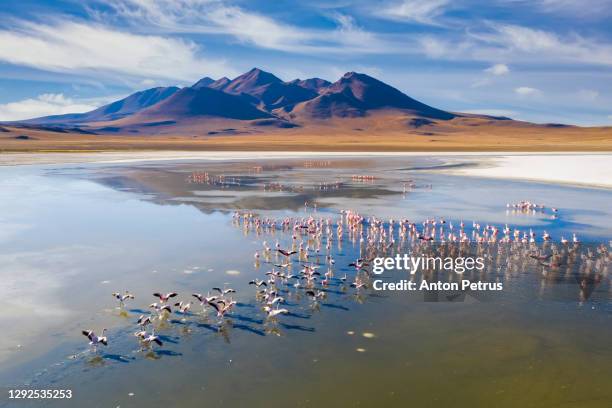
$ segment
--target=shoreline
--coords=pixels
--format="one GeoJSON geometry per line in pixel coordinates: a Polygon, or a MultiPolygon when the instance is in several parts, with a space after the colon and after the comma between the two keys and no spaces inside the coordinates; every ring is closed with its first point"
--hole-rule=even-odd
{"type": "Polygon", "coordinates": [[[569,185],[583,187],[592,187],[612,189],[612,154],[600,154],[536,155],[502,155],[484,158],[478,166],[455,169],[441,170],[448,174],[471,177],[517,180],[569,185]]]}
{"type": "Polygon", "coordinates": [[[478,163],[474,166],[457,169],[453,168],[424,169],[420,171],[439,172],[460,176],[506,179],[573,185],[585,187],[612,188],[612,152],[586,152],[582,151],[568,152],[459,152],[452,151],[438,152],[392,152],[302,151],[296,152],[284,151],[131,151],[100,151],[92,152],[0,153],[0,168],[6,167],[38,165],[81,164],[87,163],[98,164],[188,161],[208,160],[213,161],[236,160],[320,158],[393,157],[421,157],[432,156],[449,158],[448,164],[457,164],[457,159],[466,158],[478,159],[478,163]]]}

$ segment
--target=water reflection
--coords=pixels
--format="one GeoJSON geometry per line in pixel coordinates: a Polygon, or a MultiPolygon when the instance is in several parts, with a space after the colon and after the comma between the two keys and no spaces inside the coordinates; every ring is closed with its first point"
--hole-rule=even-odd
{"type": "MultiPolygon", "coordinates": [[[[100,167],[54,170],[52,175],[29,174],[32,190],[17,185],[6,193],[20,198],[21,210],[2,202],[3,216],[18,222],[26,218],[34,229],[15,233],[19,242],[3,246],[1,256],[12,257],[11,270],[20,271],[35,261],[38,275],[57,282],[35,290],[37,296],[53,299],[71,318],[58,321],[48,348],[39,344],[38,355],[0,371],[4,383],[78,388],[70,407],[98,401],[100,406],[268,406],[271,391],[277,404],[313,406],[405,406],[407,400],[417,405],[513,406],[538,401],[544,406],[556,406],[580,399],[582,406],[598,406],[612,397],[603,380],[611,377],[612,349],[603,339],[610,338],[609,211],[610,193],[606,191],[438,176],[412,170],[432,163],[327,160],[305,161],[210,163],[100,167]],[[372,258],[399,254],[448,258],[483,257],[486,268],[459,273],[432,267],[411,274],[399,270],[377,275],[372,272],[372,258]],[[373,290],[375,279],[438,282],[503,282],[504,291],[442,290],[407,292],[373,290]],[[215,294],[214,287],[237,290],[222,297],[233,308],[220,317],[216,307],[196,304],[186,313],[176,314],[174,301],[195,302],[192,293],[215,294]],[[89,250],[68,252],[59,267],[22,253],[24,241],[37,253],[78,243],[89,250]],[[92,356],[78,331],[86,327],[109,327],[109,347],[92,356]],[[134,334],[140,314],[156,318],[146,333],[155,333],[164,344],[144,350],[134,334]],[[559,208],[554,218],[546,211],[533,214],[507,214],[507,204],[527,199],[559,208]],[[148,305],[157,300],[151,294],[161,290],[180,294],[171,302],[172,313],[160,319],[148,305]],[[127,290],[136,297],[123,310],[109,294],[127,290]],[[570,385],[551,391],[559,372],[565,372],[570,385]],[[364,218],[358,223],[347,219],[347,208],[364,218]],[[248,282],[267,282],[259,287],[248,282]],[[571,242],[575,232],[580,243],[571,242]]],[[[24,330],[31,334],[42,323],[38,321],[24,330]]],[[[21,277],[13,275],[7,282],[16,287],[21,277]]]]}

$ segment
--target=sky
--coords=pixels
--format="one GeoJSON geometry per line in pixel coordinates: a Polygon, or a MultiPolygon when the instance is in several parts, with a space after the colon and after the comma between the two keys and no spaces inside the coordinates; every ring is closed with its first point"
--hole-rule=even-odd
{"type": "Polygon", "coordinates": [[[15,120],[47,115],[87,111],[140,90],[158,86],[189,86],[203,76],[232,78],[256,66],[285,80],[314,77],[335,81],[346,71],[367,73],[434,107],[452,111],[499,115],[541,123],[566,123],[584,125],[612,125],[612,0],[384,0],[378,1],[312,0],[308,1],[232,0],[22,0],[0,2],[0,121],[15,120]]]}

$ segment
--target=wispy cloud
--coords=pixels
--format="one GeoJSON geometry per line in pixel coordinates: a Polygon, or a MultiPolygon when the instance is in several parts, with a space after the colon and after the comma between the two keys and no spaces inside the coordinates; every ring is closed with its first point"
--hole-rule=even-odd
{"type": "Polygon", "coordinates": [[[235,72],[225,61],[200,57],[197,44],[185,40],[154,35],[141,35],[120,31],[97,24],[76,22],[65,20],[58,20],[50,24],[36,24],[19,21],[13,29],[0,30],[0,61],[18,65],[24,65],[44,70],[60,72],[110,72],[141,77],[166,78],[177,80],[193,80],[205,74],[217,76],[235,72]]]}
{"type": "Polygon", "coordinates": [[[515,93],[520,96],[533,96],[541,94],[541,90],[532,87],[522,86],[514,89],[515,93]]]}
{"type": "Polygon", "coordinates": [[[572,34],[562,37],[555,33],[516,25],[489,23],[489,32],[477,32],[471,33],[471,38],[485,47],[474,51],[475,56],[509,55],[514,58],[531,59],[538,61],[563,61],[577,63],[612,65],[612,45],[578,35],[572,34]]]}
{"type": "Polygon", "coordinates": [[[444,35],[426,35],[421,37],[419,41],[422,52],[432,58],[459,60],[492,61],[506,60],[531,64],[541,64],[564,63],[583,65],[612,65],[612,45],[595,39],[582,36],[574,33],[564,36],[551,32],[523,26],[487,22],[481,29],[468,31],[466,35],[455,37],[444,35]]]}
{"type": "Polygon", "coordinates": [[[101,105],[92,100],[86,100],[80,101],[65,97],[64,94],[42,94],[35,98],[30,98],[19,101],[4,104],[0,104],[0,121],[9,121],[27,119],[42,116],[84,112],[92,110],[101,105]]]}
{"type": "Polygon", "coordinates": [[[505,75],[509,73],[510,71],[509,67],[505,64],[497,63],[499,64],[495,64],[488,68],[484,70],[487,73],[497,76],[505,75]]]}
{"type": "Polygon", "coordinates": [[[449,0],[431,0],[427,1],[413,0],[403,0],[401,1],[392,3],[381,9],[375,13],[377,16],[397,21],[411,22],[415,22],[423,24],[437,24],[436,19],[444,13],[449,4],[449,0]]]}
{"type": "MultiPolygon", "coordinates": [[[[265,15],[233,5],[229,5],[222,1],[208,0],[113,0],[105,4],[111,7],[115,14],[126,22],[139,29],[161,30],[162,32],[219,35],[226,35],[241,43],[265,49],[294,53],[315,54],[336,53],[340,54],[361,53],[381,53],[390,52],[391,44],[385,42],[375,34],[367,31],[358,26],[353,17],[344,14],[332,13],[329,17],[338,25],[332,29],[312,28],[291,25],[265,15]]],[[[108,16],[93,10],[91,14],[99,19],[107,19],[108,16]]]]}
{"type": "Polygon", "coordinates": [[[534,8],[542,12],[575,17],[592,18],[596,19],[601,18],[605,18],[612,14],[611,0],[527,0],[526,0],[504,0],[502,1],[513,6],[520,4],[530,8],[534,8]]]}

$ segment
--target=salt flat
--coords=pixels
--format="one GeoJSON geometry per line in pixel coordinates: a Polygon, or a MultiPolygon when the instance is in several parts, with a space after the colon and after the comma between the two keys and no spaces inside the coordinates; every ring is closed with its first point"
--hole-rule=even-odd
{"type": "Polygon", "coordinates": [[[156,161],[226,160],[297,158],[370,157],[399,157],[428,156],[449,157],[449,164],[460,164],[465,159],[475,165],[462,167],[436,170],[459,175],[494,178],[517,179],[554,183],[604,187],[612,187],[612,153],[575,152],[567,153],[546,153],[478,152],[321,152],[260,151],[250,152],[224,151],[136,151],[138,152],[36,153],[5,153],[0,156],[0,166],[84,163],[122,163],[156,161]]]}
{"type": "Polygon", "coordinates": [[[528,180],[555,183],[602,187],[608,188],[612,187],[612,154],[572,154],[546,155],[538,154],[536,155],[507,155],[484,158],[479,166],[454,169],[449,172],[460,175],[495,178],[528,180]]]}

